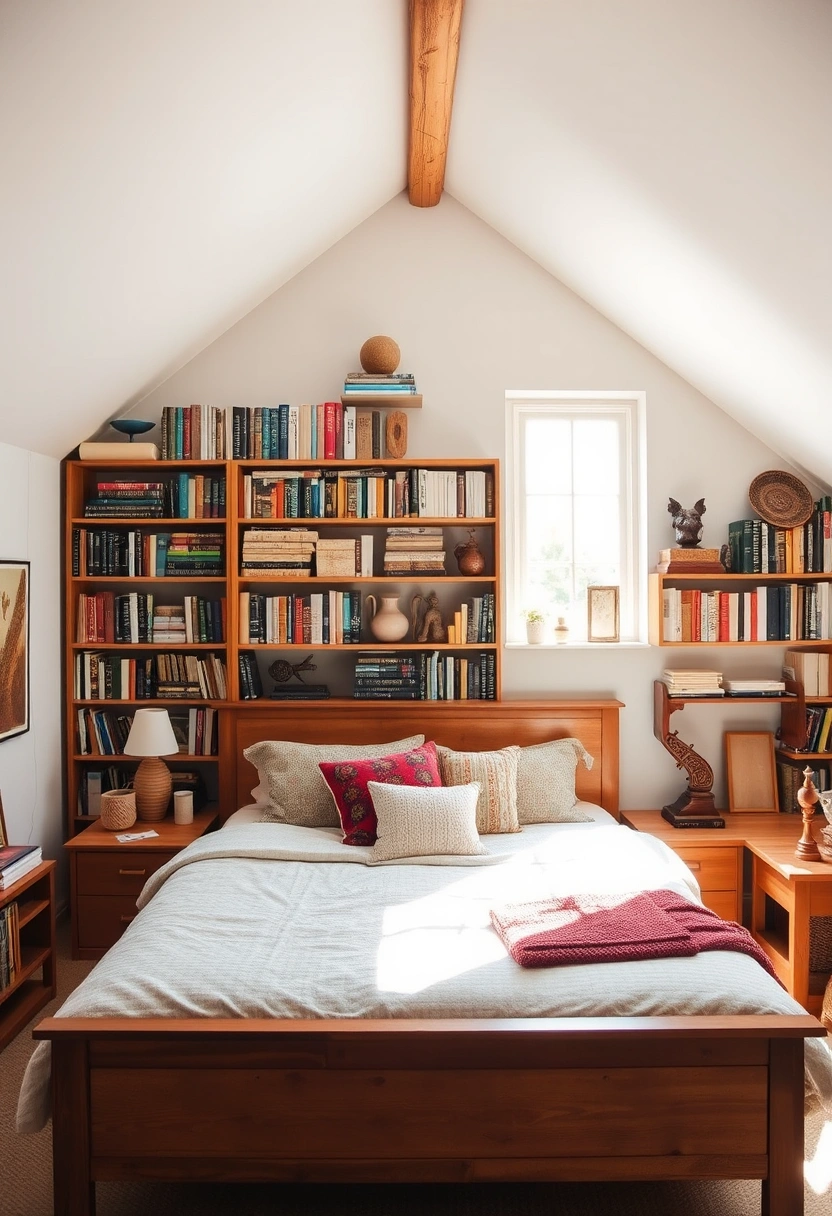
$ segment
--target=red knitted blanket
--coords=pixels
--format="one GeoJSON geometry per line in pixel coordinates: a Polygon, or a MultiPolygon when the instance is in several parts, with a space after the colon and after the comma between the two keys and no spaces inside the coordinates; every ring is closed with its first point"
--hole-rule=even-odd
{"type": "Polygon", "coordinates": [[[601,962],[613,962],[692,955],[701,951],[728,950],[748,954],[777,979],[769,959],[742,925],[724,921],[711,911],[665,889],[629,895],[576,895],[492,909],[491,922],[514,960],[525,968],[601,962]]]}

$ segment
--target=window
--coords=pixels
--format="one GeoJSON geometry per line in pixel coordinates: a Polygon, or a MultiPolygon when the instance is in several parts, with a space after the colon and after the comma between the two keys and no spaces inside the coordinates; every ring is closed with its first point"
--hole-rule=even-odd
{"type": "Polygon", "coordinates": [[[506,394],[508,429],[509,518],[507,532],[507,641],[525,641],[524,612],[535,608],[545,613],[548,624],[547,641],[554,641],[553,628],[559,615],[567,618],[570,642],[587,638],[587,585],[614,585],[620,588],[620,640],[637,641],[643,637],[643,561],[644,393],[512,392],[506,394]]]}

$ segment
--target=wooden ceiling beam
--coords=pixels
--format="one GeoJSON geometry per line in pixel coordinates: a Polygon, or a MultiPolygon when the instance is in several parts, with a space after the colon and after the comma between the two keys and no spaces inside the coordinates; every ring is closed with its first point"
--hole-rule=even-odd
{"type": "Polygon", "coordinates": [[[464,0],[410,0],[410,122],[408,164],[408,190],[410,204],[427,208],[438,204],[443,190],[459,45],[461,19],[464,0]]]}

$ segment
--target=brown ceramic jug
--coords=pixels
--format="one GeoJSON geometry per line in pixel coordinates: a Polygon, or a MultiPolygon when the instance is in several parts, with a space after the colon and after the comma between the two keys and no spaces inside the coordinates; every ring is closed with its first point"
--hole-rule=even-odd
{"type": "Polygon", "coordinates": [[[485,559],[476,541],[474,529],[469,529],[469,540],[464,544],[460,544],[455,547],[454,552],[460,573],[466,576],[477,576],[483,574],[485,567],[485,559]]]}

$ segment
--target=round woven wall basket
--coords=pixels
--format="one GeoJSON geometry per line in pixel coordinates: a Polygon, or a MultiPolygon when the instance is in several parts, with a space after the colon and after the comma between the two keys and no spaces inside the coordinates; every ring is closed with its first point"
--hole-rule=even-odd
{"type": "Polygon", "coordinates": [[[112,831],[121,831],[133,825],[137,821],[135,795],[133,789],[121,789],[103,792],[101,796],[101,811],[100,818],[101,826],[112,831]]]}
{"type": "Polygon", "coordinates": [[[778,528],[792,528],[802,525],[811,517],[814,505],[811,492],[805,484],[792,474],[779,470],[770,470],[756,476],[749,487],[749,498],[752,506],[764,521],[778,528]]]}

